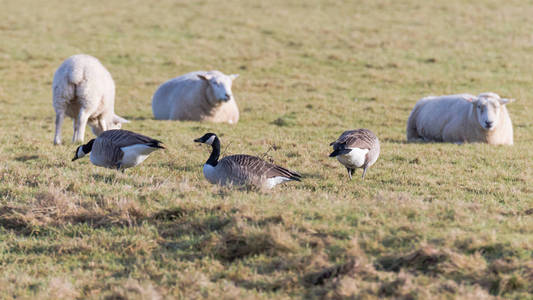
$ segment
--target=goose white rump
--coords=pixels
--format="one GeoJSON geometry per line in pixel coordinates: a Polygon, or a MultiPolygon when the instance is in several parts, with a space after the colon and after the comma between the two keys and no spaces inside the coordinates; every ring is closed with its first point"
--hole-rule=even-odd
{"type": "Polygon", "coordinates": [[[369,151],[369,149],[352,148],[347,148],[351,150],[351,151],[346,154],[338,155],[337,158],[339,162],[346,166],[350,166],[353,168],[361,168],[364,164],[366,159],[366,155],[369,151]]]}
{"type": "Polygon", "coordinates": [[[124,147],[120,147],[124,154],[122,159],[121,164],[123,168],[128,168],[136,166],[144,161],[150,154],[159,149],[143,144],[135,144],[135,145],[124,147]]]}

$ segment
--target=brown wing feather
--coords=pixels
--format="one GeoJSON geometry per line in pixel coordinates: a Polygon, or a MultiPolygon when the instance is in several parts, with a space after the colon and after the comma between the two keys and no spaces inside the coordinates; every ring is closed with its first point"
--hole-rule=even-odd
{"type": "Polygon", "coordinates": [[[279,176],[288,178],[294,180],[299,180],[302,176],[296,172],[294,172],[282,167],[265,161],[258,157],[243,154],[239,155],[234,155],[225,157],[219,161],[229,173],[233,176],[239,177],[235,179],[243,180],[248,177],[259,177],[270,178],[279,176]]]}
{"type": "Polygon", "coordinates": [[[142,144],[157,148],[165,148],[161,145],[161,141],[127,130],[109,130],[102,133],[98,138],[104,140],[107,142],[113,144],[113,146],[120,148],[137,144],[142,144]]]}
{"type": "Polygon", "coordinates": [[[124,154],[122,150],[117,146],[109,139],[105,139],[97,138],[94,142],[91,155],[95,155],[101,163],[108,167],[111,167],[121,160],[124,154]]]}
{"type": "Polygon", "coordinates": [[[335,149],[354,148],[356,147],[362,149],[372,149],[375,145],[378,140],[374,133],[367,129],[359,129],[353,130],[346,131],[334,142],[330,144],[335,149]]]}

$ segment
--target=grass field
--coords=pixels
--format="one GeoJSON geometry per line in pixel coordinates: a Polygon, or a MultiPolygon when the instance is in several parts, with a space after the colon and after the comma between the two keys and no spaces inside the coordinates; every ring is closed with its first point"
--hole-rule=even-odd
{"type": "Polygon", "coordinates": [[[304,1],[125,1],[0,0],[0,298],[53,299],[263,298],[332,298],[477,299],[490,298],[533,299],[533,82],[532,1],[422,1],[345,1],[316,0],[304,1]],[[123,127],[163,140],[169,150],[155,152],[144,164],[122,173],[93,166],[87,159],[71,162],[76,145],[71,144],[72,126],[69,118],[63,128],[64,145],[53,146],[54,116],[51,87],[54,72],[64,59],[79,52],[97,56],[113,76],[117,87],[115,112],[133,122],[123,127]],[[406,144],[404,127],[411,108],[422,96],[466,92],[476,94],[487,91],[518,99],[508,106],[515,130],[515,145],[509,148],[479,144],[406,144]],[[186,72],[211,69],[241,74],[232,87],[242,116],[238,125],[156,121],[151,116],[151,96],[160,83],[186,72]],[[219,134],[225,154],[244,153],[263,156],[304,174],[303,182],[277,186],[271,193],[211,186],[203,177],[202,168],[210,149],[192,142],[209,130],[219,134]],[[351,182],[339,162],[328,158],[331,143],[344,129],[371,128],[381,139],[381,157],[361,182],[359,170],[351,182]]]}

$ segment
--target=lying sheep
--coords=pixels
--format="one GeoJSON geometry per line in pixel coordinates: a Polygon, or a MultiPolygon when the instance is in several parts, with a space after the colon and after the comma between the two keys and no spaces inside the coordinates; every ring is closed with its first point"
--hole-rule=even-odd
{"type": "Polygon", "coordinates": [[[195,71],[170,80],[162,84],[155,93],[152,99],[152,108],[155,119],[160,120],[184,120],[203,121],[237,123],[239,118],[239,111],[231,90],[233,80],[239,76],[236,74],[230,75],[226,75],[218,71],[195,71]]]}
{"type": "Polygon", "coordinates": [[[115,84],[110,74],[102,64],[95,58],[88,55],[81,54],[72,56],[64,61],[55,73],[53,81],[53,104],[56,114],[54,144],[61,144],[61,128],[65,115],[74,119],[74,127],[73,142],[83,142],[86,124],[88,123],[95,135],[98,135],[104,131],[111,129],[121,129],[121,123],[129,122],[114,113],[115,84]]]}
{"type": "Polygon", "coordinates": [[[460,143],[467,142],[481,142],[496,145],[500,144],[513,145],[513,127],[505,105],[515,99],[503,99],[495,93],[483,93],[477,96],[466,94],[431,97],[424,98],[418,101],[410,114],[407,124],[407,141],[427,141],[460,143]]]}

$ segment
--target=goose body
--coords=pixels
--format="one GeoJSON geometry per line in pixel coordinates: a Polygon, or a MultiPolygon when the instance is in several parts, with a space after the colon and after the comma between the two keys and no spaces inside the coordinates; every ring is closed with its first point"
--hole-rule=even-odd
{"type": "Polygon", "coordinates": [[[354,170],[357,168],[363,168],[362,178],[364,179],[367,169],[377,161],[380,151],[380,144],[376,135],[371,130],[366,129],[344,131],[338,139],[330,144],[334,150],[329,156],[332,157],[337,157],[338,161],[345,166],[351,180],[354,170]]]}
{"type": "Polygon", "coordinates": [[[195,140],[195,142],[205,143],[212,146],[212,152],[209,158],[203,166],[203,173],[206,179],[212,184],[229,185],[238,185],[236,186],[250,185],[262,188],[270,189],[283,182],[293,180],[300,181],[301,175],[282,167],[268,162],[258,157],[243,154],[227,156],[219,160],[220,150],[220,142],[217,136],[213,133],[209,133],[200,138],[195,140]]]}
{"type": "Polygon", "coordinates": [[[122,170],[136,166],[141,163],[154,151],[160,149],[164,149],[160,141],[151,138],[137,133],[125,130],[109,130],[104,132],[95,139],[91,140],[85,145],[78,147],[73,161],[90,153],[90,160],[94,165],[114,169],[122,170]]]}

